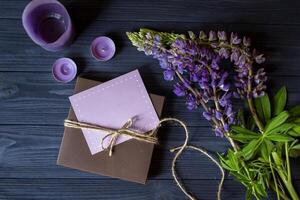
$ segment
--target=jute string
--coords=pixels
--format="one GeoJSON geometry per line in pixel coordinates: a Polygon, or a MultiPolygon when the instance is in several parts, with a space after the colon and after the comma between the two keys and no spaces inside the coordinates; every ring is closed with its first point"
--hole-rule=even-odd
{"type": "Polygon", "coordinates": [[[194,150],[199,152],[203,154],[213,162],[219,169],[221,173],[221,179],[218,187],[217,198],[219,200],[221,200],[221,192],[223,184],[225,177],[225,173],[219,162],[203,149],[192,145],[188,145],[189,136],[189,132],[184,122],[175,118],[165,118],[160,120],[156,128],[146,133],[140,133],[134,130],[129,129],[133,126],[133,120],[129,119],[123,126],[121,129],[115,129],[104,127],[99,125],[95,125],[81,122],[78,122],[66,119],[64,125],[66,127],[78,129],[84,129],[98,131],[102,131],[107,132],[107,135],[102,139],[101,144],[104,149],[109,149],[109,156],[112,156],[114,146],[117,139],[120,135],[126,135],[131,137],[139,141],[155,144],[158,144],[158,140],[155,134],[162,124],[166,122],[175,122],[179,124],[184,128],[185,134],[185,139],[183,145],[177,147],[170,150],[172,152],[176,152],[176,153],[172,161],[172,168],[171,166],[172,175],[177,185],[186,196],[191,200],[198,200],[193,195],[186,190],[184,185],[179,179],[179,177],[176,172],[176,164],[177,160],[186,148],[187,149],[194,150]],[[110,137],[110,140],[107,147],[103,146],[104,141],[110,137]]]}

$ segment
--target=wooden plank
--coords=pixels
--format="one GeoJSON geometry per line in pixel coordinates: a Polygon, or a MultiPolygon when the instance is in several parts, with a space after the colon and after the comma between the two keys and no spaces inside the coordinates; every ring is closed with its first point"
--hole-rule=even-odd
{"type": "MultiPolygon", "coordinates": [[[[61,125],[67,115],[69,108],[68,96],[72,95],[73,87],[74,82],[67,84],[59,84],[54,81],[50,73],[18,73],[8,72],[0,74],[0,108],[1,112],[0,119],[0,124],[30,124],[37,125],[41,124],[46,125],[61,125]]],[[[186,109],[184,98],[175,97],[172,93],[172,86],[171,82],[164,81],[161,74],[142,74],[146,86],[149,90],[149,92],[165,96],[167,97],[163,114],[165,117],[170,116],[185,120],[189,126],[207,126],[208,122],[202,118],[201,109],[190,111],[186,109]]],[[[290,92],[289,95],[289,101],[290,105],[294,105],[299,102],[300,89],[298,86],[299,77],[274,77],[270,76],[270,89],[273,90],[285,84],[290,92]]],[[[108,80],[111,78],[116,77],[121,74],[105,73],[98,72],[92,73],[90,71],[86,77],[97,77],[98,80],[108,80]]],[[[237,100],[236,105],[240,104],[241,102],[237,100]]]]}
{"type": "MultiPolygon", "coordinates": [[[[145,0],[139,1],[126,1],[118,0],[114,1],[104,0],[100,2],[96,0],[82,1],[62,0],[70,12],[74,19],[81,19],[90,22],[97,20],[121,20],[126,22],[134,20],[143,21],[163,21],[186,22],[209,22],[232,23],[254,23],[273,24],[299,24],[298,11],[300,6],[298,1],[292,1],[289,3],[282,3],[278,0],[274,1],[270,0],[254,0],[250,1],[228,0],[225,1],[221,0],[201,1],[193,0],[185,1],[175,0],[171,1],[165,0],[157,0],[149,1],[145,0]]],[[[1,1],[1,9],[0,18],[15,18],[20,19],[23,10],[28,1],[24,0],[10,0],[8,1],[1,1]]]]}
{"type": "MultiPolygon", "coordinates": [[[[60,126],[1,126],[0,128],[0,183],[2,178],[93,178],[108,178],[101,176],[95,175],[55,165],[64,127],[60,126]]],[[[151,165],[149,176],[149,180],[167,179],[171,179],[171,164],[174,154],[169,152],[169,149],[181,145],[184,139],[184,133],[181,127],[164,127],[159,131],[160,144],[155,149],[151,165]]],[[[179,173],[186,179],[220,179],[220,173],[217,168],[207,158],[202,155],[192,151],[186,151],[179,160],[177,165],[179,173]]],[[[211,132],[210,127],[189,127],[190,133],[190,143],[197,146],[204,148],[216,156],[215,152],[223,153],[230,147],[225,139],[215,137],[211,132]]],[[[300,159],[292,160],[292,170],[294,179],[300,179],[300,171],[298,169],[300,165],[300,159]]],[[[232,180],[232,177],[227,178],[232,180]]]]}
{"type": "MultiPolygon", "coordinates": [[[[87,70],[107,72],[122,72],[126,70],[132,70],[140,66],[145,66],[145,72],[150,73],[160,73],[157,61],[136,50],[130,43],[125,34],[126,31],[132,31],[137,30],[141,27],[150,27],[164,31],[175,31],[181,33],[191,30],[197,32],[201,29],[207,30],[212,29],[222,29],[252,36],[255,47],[266,55],[267,59],[266,68],[274,75],[300,75],[298,64],[300,60],[299,52],[300,40],[298,36],[300,32],[300,26],[264,25],[260,24],[256,25],[238,24],[240,25],[212,23],[214,24],[198,23],[186,23],[170,22],[166,23],[146,22],[116,22],[96,21],[88,27],[82,32],[78,30],[79,36],[71,47],[61,52],[51,53],[44,50],[33,43],[28,37],[22,27],[20,20],[12,19],[0,19],[0,24],[3,24],[0,28],[0,49],[1,53],[0,58],[0,71],[15,71],[50,72],[52,64],[57,58],[65,56],[74,58],[81,70],[87,70]],[[89,47],[92,39],[100,35],[107,35],[111,37],[115,40],[117,47],[117,53],[114,59],[105,63],[100,63],[96,61],[90,56],[89,47]]],[[[78,26],[83,26],[81,21],[78,26]]]]}
{"type": "MultiPolygon", "coordinates": [[[[151,200],[155,199],[176,200],[181,200],[186,198],[178,188],[173,180],[157,180],[149,181],[146,185],[142,185],[115,180],[87,179],[84,180],[80,179],[0,179],[0,199],[29,200],[53,199],[61,200],[70,199],[74,200],[89,199],[97,199],[113,200],[117,199],[128,200],[151,200]]],[[[200,199],[216,199],[216,196],[218,180],[186,180],[187,187],[200,199]]],[[[225,180],[224,187],[222,193],[222,199],[239,200],[244,199],[245,191],[242,185],[232,180],[225,180]]],[[[272,194],[269,199],[273,200],[277,198],[272,194]]],[[[299,181],[296,182],[297,188],[299,191],[299,181]]]]}
{"type": "MultiPolygon", "coordinates": [[[[56,165],[56,161],[63,132],[63,126],[0,126],[0,178],[79,178],[98,177],[100,176],[77,171],[56,165]]],[[[171,178],[170,168],[174,154],[169,152],[169,149],[181,145],[184,139],[184,133],[182,128],[177,127],[169,128],[165,127],[159,132],[160,144],[156,147],[153,158],[150,173],[150,179],[166,179],[171,178]]],[[[219,178],[220,174],[216,167],[212,164],[203,156],[191,151],[187,151],[179,161],[178,168],[180,172],[191,167],[184,176],[188,179],[212,179],[219,178]]],[[[215,138],[211,133],[210,128],[202,128],[190,128],[191,134],[191,142],[192,144],[201,146],[212,152],[216,151],[223,152],[229,147],[223,138],[215,138]]]]}

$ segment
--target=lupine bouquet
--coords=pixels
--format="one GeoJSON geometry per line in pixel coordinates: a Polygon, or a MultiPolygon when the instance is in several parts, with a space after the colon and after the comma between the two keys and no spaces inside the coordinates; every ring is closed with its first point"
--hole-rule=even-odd
{"type": "Polygon", "coordinates": [[[127,34],[133,45],[146,54],[158,60],[166,81],[174,81],[174,87],[173,91],[177,96],[185,98],[187,109],[192,110],[202,106],[203,112],[203,117],[209,121],[216,136],[225,137],[233,147],[224,154],[220,155],[220,161],[223,167],[241,183],[246,187],[246,199],[250,199],[254,196],[257,200],[267,197],[267,190],[271,189],[276,192],[277,198],[298,200],[299,198],[293,186],[290,165],[290,158],[300,155],[300,144],[297,140],[300,136],[300,106],[296,106],[290,110],[286,110],[287,92],[284,86],[271,98],[266,92],[267,75],[262,67],[265,60],[264,56],[251,47],[250,39],[246,37],[241,38],[236,34],[232,33],[229,35],[223,31],[211,31],[207,34],[202,30],[198,36],[192,32],[188,32],[188,36],[181,34],[159,32],[148,29],[140,29],[140,32],[132,32],[127,34]],[[233,98],[239,98],[244,100],[246,104],[244,109],[234,107],[232,102],[233,98]],[[231,63],[231,67],[225,64],[223,63],[231,63]]]}

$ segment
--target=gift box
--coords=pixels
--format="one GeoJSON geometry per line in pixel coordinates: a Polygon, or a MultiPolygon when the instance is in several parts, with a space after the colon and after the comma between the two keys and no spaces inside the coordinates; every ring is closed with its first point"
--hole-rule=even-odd
{"type": "MultiPolygon", "coordinates": [[[[138,130],[144,132],[154,129],[158,122],[158,118],[161,114],[164,101],[164,97],[152,94],[148,95],[138,71],[134,71],[102,84],[99,82],[78,77],[75,87],[74,95],[70,97],[71,106],[68,117],[69,120],[86,122],[95,124],[96,123],[114,128],[119,128],[126,121],[128,117],[142,117],[142,120],[136,122],[134,126],[138,130]]],[[[133,139],[128,136],[120,136],[113,149],[113,155],[109,156],[107,151],[101,148],[99,139],[104,137],[106,133],[93,133],[90,131],[65,127],[62,141],[58,157],[57,164],[68,167],[88,172],[112,177],[134,182],[145,184],[150,166],[154,144],[144,142],[133,139]]]]}

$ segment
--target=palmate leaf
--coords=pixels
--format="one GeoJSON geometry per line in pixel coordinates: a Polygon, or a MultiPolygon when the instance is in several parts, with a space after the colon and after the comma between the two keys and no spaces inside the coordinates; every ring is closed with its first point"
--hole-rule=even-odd
{"type": "Polygon", "coordinates": [[[274,100],[273,105],[274,105],[273,110],[273,115],[275,115],[275,116],[281,113],[284,109],[286,105],[287,97],[287,91],[285,86],[283,86],[276,94],[274,97],[274,100]]]}
{"type": "Polygon", "coordinates": [[[269,140],[265,138],[261,145],[260,149],[261,155],[264,159],[266,161],[268,161],[272,151],[273,151],[274,147],[274,144],[269,140]]]}
{"type": "Polygon", "coordinates": [[[239,164],[239,160],[237,154],[236,154],[230,149],[229,149],[226,155],[222,156],[223,155],[219,155],[222,167],[230,171],[230,172],[234,172],[239,171],[240,167],[239,164]]]}
{"type": "Polygon", "coordinates": [[[270,140],[277,142],[287,142],[294,141],[294,138],[291,137],[287,135],[279,134],[270,134],[272,135],[268,135],[267,138],[270,140]]]}
{"type": "Polygon", "coordinates": [[[235,134],[237,135],[232,135],[229,137],[236,141],[238,141],[242,143],[247,143],[252,140],[255,139],[257,139],[261,136],[257,135],[253,135],[239,134],[235,134]]]}
{"type": "Polygon", "coordinates": [[[258,134],[250,130],[240,126],[234,125],[232,125],[231,128],[231,132],[232,134],[230,136],[232,139],[243,143],[247,143],[252,140],[255,139],[260,139],[258,138],[262,135],[260,134],[258,134]]]}
{"type": "Polygon", "coordinates": [[[284,123],[289,117],[289,113],[286,111],[284,111],[282,112],[275,117],[266,125],[265,132],[266,133],[270,131],[284,123]]]}
{"type": "Polygon", "coordinates": [[[244,128],[240,126],[235,125],[231,125],[233,126],[230,126],[231,130],[236,133],[240,134],[251,135],[257,136],[258,134],[248,129],[244,128]]]}
{"type": "Polygon", "coordinates": [[[267,94],[262,97],[258,98],[255,99],[255,106],[260,119],[264,121],[266,123],[270,120],[271,116],[271,106],[269,98],[267,94]]]}
{"type": "Polygon", "coordinates": [[[247,160],[248,160],[252,158],[255,153],[256,153],[258,148],[259,148],[262,141],[261,139],[255,139],[253,140],[246,145],[245,146],[242,150],[242,154],[246,161],[247,160]]]}
{"type": "Polygon", "coordinates": [[[283,134],[287,133],[291,128],[292,130],[295,125],[291,123],[284,123],[271,130],[267,132],[265,132],[265,135],[267,135],[279,133],[285,133],[283,134]]]}

